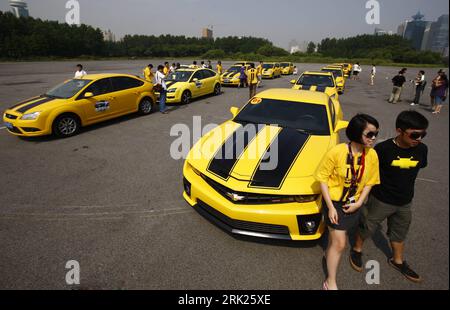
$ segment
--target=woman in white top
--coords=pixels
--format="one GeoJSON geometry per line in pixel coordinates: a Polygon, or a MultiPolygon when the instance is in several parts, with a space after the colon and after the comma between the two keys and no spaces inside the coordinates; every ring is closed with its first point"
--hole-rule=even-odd
{"type": "Polygon", "coordinates": [[[163,65],[159,65],[157,71],[155,75],[155,81],[156,85],[160,85],[159,94],[160,92],[159,100],[160,113],[166,114],[168,113],[166,110],[166,101],[167,87],[165,81],[166,76],[163,74],[164,67],[163,65]]]}

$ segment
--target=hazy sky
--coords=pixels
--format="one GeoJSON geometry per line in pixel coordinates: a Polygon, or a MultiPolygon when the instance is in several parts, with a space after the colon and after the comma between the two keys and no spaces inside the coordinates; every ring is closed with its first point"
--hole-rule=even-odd
{"type": "MultiPolygon", "coordinates": [[[[265,37],[280,47],[288,48],[289,42],[294,39],[300,43],[307,41],[319,42],[326,37],[346,37],[364,33],[373,34],[375,27],[396,32],[397,26],[420,10],[425,16],[425,20],[436,20],[440,15],[449,13],[448,0],[377,0],[380,4],[380,25],[367,25],[364,19],[368,10],[365,8],[366,0],[79,0],[81,22],[105,29],[111,29],[119,38],[125,34],[139,34],[154,35],[167,34],[193,36],[200,36],[202,27],[213,25],[214,37],[221,37],[231,35],[265,37]]],[[[65,7],[67,0],[26,0],[31,16],[64,22],[67,11],[65,7]]],[[[9,11],[8,0],[0,0],[0,11],[9,11]]]]}

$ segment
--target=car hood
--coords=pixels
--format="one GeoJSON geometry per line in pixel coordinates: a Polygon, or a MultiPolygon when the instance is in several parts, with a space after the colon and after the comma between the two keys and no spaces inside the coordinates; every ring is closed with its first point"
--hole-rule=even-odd
{"type": "Polygon", "coordinates": [[[279,189],[288,179],[305,178],[311,179],[317,167],[330,146],[330,136],[318,136],[305,134],[294,129],[265,125],[250,125],[244,126],[233,121],[229,121],[211,131],[200,139],[192,149],[188,157],[189,163],[208,177],[224,180],[231,178],[249,182],[249,187],[257,187],[271,189],[279,189]]]}
{"type": "Polygon", "coordinates": [[[175,88],[179,87],[183,84],[187,82],[171,81],[166,81],[166,85],[167,89],[171,88],[175,88]]]}
{"type": "Polygon", "coordinates": [[[9,107],[9,111],[15,112],[21,114],[31,113],[33,112],[45,110],[49,108],[58,106],[68,101],[68,99],[64,99],[52,98],[44,95],[42,96],[34,97],[21,102],[10,108],[9,107]]]}
{"type": "Polygon", "coordinates": [[[306,90],[322,92],[326,93],[329,96],[337,95],[337,91],[335,87],[330,87],[311,85],[296,85],[295,84],[294,89],[302,90],[306,90]]]}
{"type": "Polygon", "coordinates": [[[222,78],[226,78],[230,79],[234,77],[238,77],[240,76],[240,72],[226,72],[222,74],[222,78]]]}

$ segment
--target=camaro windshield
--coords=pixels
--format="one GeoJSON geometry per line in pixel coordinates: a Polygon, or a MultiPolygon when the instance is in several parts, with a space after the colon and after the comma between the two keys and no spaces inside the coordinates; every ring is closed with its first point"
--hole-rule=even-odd
{"type": "Polygon", "coordinates": [[[240,72],[241,66],[234,66],[230,67],[227,71],[228,72],[240,72]]]}
{"type": "Polygon", "coordinates": [[[193,72],[191,71],[175,71],[175,72],[168,75],[166,79],[167,81],[171,81],[184,82],[188,81],[191,76],[192,76],[193,72]]]}
{"type": "Polygon", "coordinates": [[[329,87],[334,87],[334,85],[333,80],[331,76],[321,75],[315,75],[303,74],[299,79],[297,83],[299,85],[305,85],[312,86],[310,85],[329,87]]]}
{"type": "Polygon", "coordinates": [[[271,69],[275,66],[272,64],[263,64],[263,68],[266,69],[271,69]]]}
{"type": "Polygon", "coordinates": [[[281,63],[281,65],[280,63],[281,67],[286,68],[284,67],[288,67],[291,65],[288,63],[281,63]]]}
{"type": "Polygon", "coordinates": [[[329,72],[334,73],[332,74],[336,77],[342,77],[342,71],[338,69],[322,69],[321,71],[325,72],[329,72]]]}
{"type": "Polygon", "coordinates": [[[247,104],[234,119],[233,121],[246,124],[248,123],[274,125],[282,127],[294,129],[314,135],[329,135],[330,131],[328,121],[326,106],[317,104],[270,99],[262,99],[262,102],[258,104],[247,104]]]}
{"type": "Polygon", "coordinates": [[[93,80],[77,79],[73,79],[59,85],[48,91],[45,95],[49,97],[57,98],[66,99],[73,97],[75,95],[88,84],[93,80]]]}

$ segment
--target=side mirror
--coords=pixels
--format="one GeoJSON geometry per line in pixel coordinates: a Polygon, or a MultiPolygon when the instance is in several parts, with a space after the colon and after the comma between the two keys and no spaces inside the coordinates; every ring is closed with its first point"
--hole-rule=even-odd
{"type": "Polygon", "coordinates": [[[84,94],[84,98],[89,98],[94,97],[94,94],[91,92],[87,92],[84,94]]]}
{"type": "Polygon", "coordinates": [[[237,113],[238,115],[239,110],[240,109],[236,107],[232,107],[231,106],[230,111],[233,117],[236,117],[237,113]]]}
{"type": "Polygon", "coordinates": [[[194,78],[192,81],[192,82],[197,83],[199,81],[198,78],[194,78]]]}
{"type": "Polygon", "coordinates": [[[294,79],[289,82],[292,84],[296,84],[296,80],[294,79]]]}
{"type": "Polygon", "coordinates": [[[349,123],[348,121],[338,121],[338,122],[334,130],[335,134],[336,133],[343,129],[347,128],[347,127],[349,123]]]}

